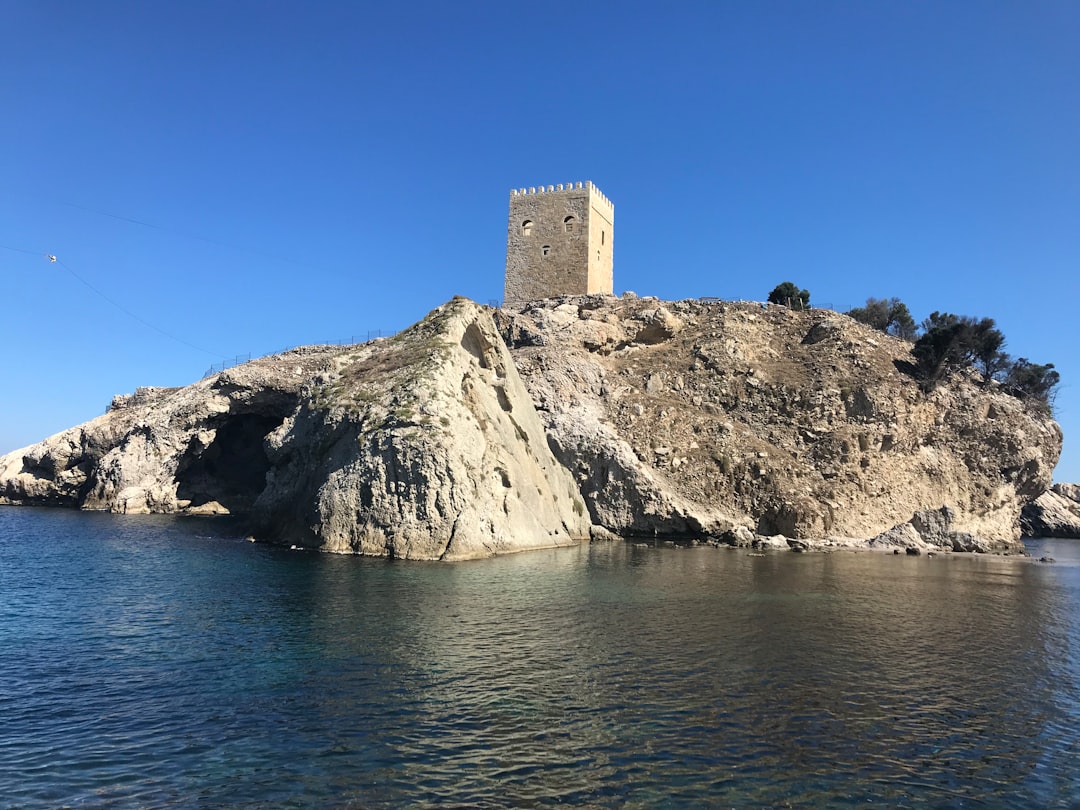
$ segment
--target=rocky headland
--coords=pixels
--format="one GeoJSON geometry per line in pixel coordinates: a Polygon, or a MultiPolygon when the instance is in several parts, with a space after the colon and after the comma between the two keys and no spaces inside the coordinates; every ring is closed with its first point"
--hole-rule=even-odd
{"type": "Polygon", "coordinates": [[[1029,537],[1048,537],[1080,539],[1080,485],[1058,483],[1023,508],[1020,521],[1023,535],[1029,537]]]}
{"type": "Polygon", "coordinates": [[[1020,550],[1020,509],[1047,490],[1061,447],[1061,431],[1049,415],[973,377],[957,375],[927,395],[909,373],[910,345],[833,312],[716,301],[665,302],[631,295],[549,299],[498,311],[456,298],[396,337],[348,347],[311,347],[255,360],[179,389],[142,389],[114,400],[108,414],[0,458],[0,504],[49,504],[127,513],[245,514],[256,538],[323,550],[422,559],[462,559],[618,535],[785,548],[902,546],[974,551],[1020,550]]]}

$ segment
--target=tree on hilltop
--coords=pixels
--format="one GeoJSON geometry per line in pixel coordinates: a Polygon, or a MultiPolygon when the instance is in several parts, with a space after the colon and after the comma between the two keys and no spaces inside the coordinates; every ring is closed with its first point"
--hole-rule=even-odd
{"type": "Polygon", "coordinates": [[[939,323],[924,331],[923,335],[916,341],[912,349],[918,376],[922,389],[928,393],[934,389],[940,381],[952,371],[963,366],[964,362],[963,341],[963,326],[958,322],[939,323]]]}
{"type": "Polygon", "coordinates": [[[952,371],[973,365],[982,374],[984,383],[998,377],[1009,365],[1008,355],[1001,351],[1005,344],[1005,339],[992,318],[979,319],[934,311],[922,324],[924,334],[916,341],[913,351],[925,390],[932,390],[941,379],[952,371]]]}
{"type": "Polygon", "coordinates": [[[809,309],[810,292],[805,289],[800,290],[795,284],[789,281],[785,281],[775,287],[770,293],[767,300],[771,303],[783,305],[795,310],[802,310],[809,309]]]}
{"type": "Polygon", "coordinates": [[[1060,376],[1052,363],[1043,365],[1032,363],[1025,358],[1020,358],[1006,368],[1002,384],[1008,392],[1023,399],[1030,399],[1052,408],[1056,393],[1055,388],[1060,381],[1060,376]]]}
{"type": "Polygon", "coordinates": [[[1036,364],[1023,357],[1014,361],[1004,352],[1005,338],[991,317],[979,319],[934,311],[922,324],[924,332],[912,348],[918,376],[924,391],[930,391],[951,372],[973,366],[982,376],[984,386],[996,380],[1005,392],[1047,410],[1052,407],[1060,376],[1052,364],[1036,364]]]}
{"type": "Polygon", "coordinates": [[[909,341],[914,341],[917,333],[917,328],[908,308],[899,298],[881,299],[871,297],[866,300],[866,306],[851,309],[847,313],[850,317],[884,332],[909,341]]]}

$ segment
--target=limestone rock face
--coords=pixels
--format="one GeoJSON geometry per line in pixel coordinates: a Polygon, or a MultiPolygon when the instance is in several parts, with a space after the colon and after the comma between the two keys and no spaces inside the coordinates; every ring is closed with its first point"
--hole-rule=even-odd
{"type": "Polygon", "coordinates": [[[304,547],[415,559],[460,559],[620,535],[682,537],[758,547],[901,545],[987,551],[1018,549],[1020,508],[1047,490],[1061,447],[1061,430],[1049,416],[998,390],[961,375],[926,396],[907,372],[911,346],[835,313],[750,304],[593,295],[546,300],[496,312],[457,298],[394,338],[351,347],[311,347],[253,361],[180,389],[146,388],[115,398],[107,414],[0,459],[0,503],[61,505],[114,511],[246,515],[257,537],[304,547]]]}
{"type": "Polygon", "coordinates": [[[910,345],[830,311],[795,312],[783,307],[714,301],[661,302],[646,297],[581,296],[543,301],[501,311],[499,323],[561,461],[573,470],[594,521],[625,535],[686,532],[733,538],[733,530],[836,544],[865,543],[892,528],[948,508],[947,527],[921,524],[931,544],[999,551],[1019,547],[1018,515],[1022,506],[1047,488],[1061,449],[1061,432],[1055,421],[1017,399],[962,376],[926,395],[905,369],[910,360],[910,345]]]}
{"type": "Polygon", "coordinates": [[[0,503],[49,504],[126,513],[247,513],[259,492],[269,464],[261,438],[276,427],[295,409],[302,386],[315,374],[329,367],[330,358],[340,350],[336,347],[309,347],[247,363],[181,389],[145,388],[114,398],[108,413],[24,449],[0,457],[0,503]]]}
{"type": "Polygon", "coordinates": [[[1026,537],[1052,537],[1080,539],[1080,485],[1072,484],[1055,484],[1052,488],[1024,507],[1021,516],[1021,529],[1026,537]]]}
{"type": "Polygon", "coordinates": [[[920,549],[937,548],[951,551],[984,552],[993,550],[996,544],[966,532],[956,531],[954,525],[956,516],[954,511],[946,506],[936,510],[925,510],[914,514],[910,520],[900,524],[870,540],[871,547],[904,547],[908,549],[920,549]]]}
{"type": "Polygon", "coordinates": [[[457,298],[396,338],[355,347],[316,347],[253,361],[182,389],[141,389],[133,395],[115,398],[108,414],[0,459],[0,502],[64,505],[131,513],[245,514],[259,537],[326,550],[423,559],[462,559],[530,548],[570,544],[589,538],[591,523],[571,475],[552,456],[542,425],[487,309],[457,298]]]}
{"type": "Polygon", "coordinates": [[[469,301],[455,299],[409,330],[377,346],[363,347],[336,357],[334,370],[306,389],[299,409],[267,441],[273,464],[266,488],[255,505],[256,524],[265,535],[296,538],[323,549],[416,559],[462,559],[524,549],[572,544],[589,537],[591,523],[571,475],[551,454],[541,422],[488,312],[469,301]]]}

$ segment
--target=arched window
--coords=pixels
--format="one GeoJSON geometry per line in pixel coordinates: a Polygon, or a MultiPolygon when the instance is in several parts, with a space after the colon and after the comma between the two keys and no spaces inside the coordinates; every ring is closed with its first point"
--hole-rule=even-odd
{"type": "Polygon", "coordinates": [[[521,233],[523,236],[527,236],[531,235],[533,228],[534,224],[532,220],[524,220],[521,225],[521,233]]]}
{"type": "Polygon", "coordinates": [[[564,218],[564,231],[568,233],[574,232],[576,227],[576,219],[573,215],[569,215],[564,218]]]}
{"type": "Polygon", "coordinates": [[[542,257],[546,257],[550,255],[551,247],[550,245],[543,245],[542,248],[542,257]]]}

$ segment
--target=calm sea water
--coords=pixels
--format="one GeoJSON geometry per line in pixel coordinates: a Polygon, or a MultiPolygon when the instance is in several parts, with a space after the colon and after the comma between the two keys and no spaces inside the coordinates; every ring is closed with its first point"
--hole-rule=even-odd
{"type": "Polygon", "coordinates": [[[0,807],[543,807],[1080,807],[1080,543],[1033,541],[1033,553],[1057,558],[1055,566],[993,557],[897,557],[866,553],[749,555],[735,550],[645,548],[615,543],[455,564],[408,563],[296,552],[243,542],[226,523],[10,508],[0,512],[0,807]]]}

